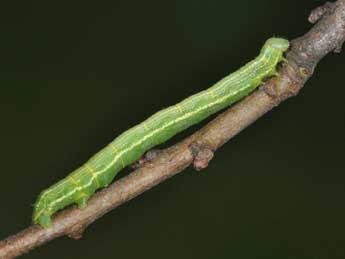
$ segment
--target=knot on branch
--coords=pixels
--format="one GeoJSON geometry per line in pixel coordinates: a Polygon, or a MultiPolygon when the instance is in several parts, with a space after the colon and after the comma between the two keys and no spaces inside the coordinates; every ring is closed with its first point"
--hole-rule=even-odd
{"type": "Polygon", "coordinates": [[[214,155],[214,151],[206,144],[202,143],[192,143],[190,146],[190,148],[194,158],[193,163],[193,165],[196,171],[199,171],[208,167],[209,162],[211,161],[214,155]]]}
{"type": "Polygon", "coordinates": [[[88,225],[80,224],[78,224],[72,227],[72,228],[68,230],[67,235],[69,237],[75,240],[78,240],[82,238],[84,230],[86,229],[88,225]]]}
{"type": "Polygon", "coordinates": [[[149,163],[153,161],[158,155],[162,153],[162,150],[160,149],[152,149],[147,152],[138,160],[132,164],[131,163],[130,168],[134,170],[138,169],[142,167],[147,163],[149,163]]]}
{"type": "Polygon", "coordinates": [[[270,96],[273,101],[275,105],[277,105],[287,98],[294,96],[298,94],[305,81],[310,77],[313,72],[309,69],[304,67],[300,67],[296,65],[293,61],[287,60],[283,65],[279,72],[278,76],[271,79],[259,88],[263,91],[269,96],[270,96]]]}

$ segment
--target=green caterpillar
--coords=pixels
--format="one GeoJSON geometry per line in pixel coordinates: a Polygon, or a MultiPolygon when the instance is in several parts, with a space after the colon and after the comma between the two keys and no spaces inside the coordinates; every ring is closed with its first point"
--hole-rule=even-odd
{"type": "Polygon", "coordinates": [[[283,54],[289,47],[288,40],[280,38],[271,38],[266,41],[257,58],[248,63],[235,72],[229,75],[210,88],[192,96],[175,105],[159,111],[145,121],[126,131],[95,155],[82,166],[40,194],[34,207],[33,222],[48,228],[51,224],[51,217],[55,212],[75,202],[81,208],[86,206],[88,200],[97,189],[108,186],[120,170],[137,160],[148,150],[154,146],[164,142],[179,132],[199,122],[207,117],[237,101],[247,95],[260,85],[263,79],[275,75],[277,64],[283,60],[283,54]]]}

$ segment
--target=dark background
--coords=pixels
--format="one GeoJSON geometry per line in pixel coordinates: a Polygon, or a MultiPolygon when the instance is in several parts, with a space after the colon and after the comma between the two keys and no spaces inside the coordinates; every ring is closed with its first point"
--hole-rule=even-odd
{"type": "MultiPolygon", "coordinates": [[[[280,0],[240,1],[221,0],[71,1],[10,1],[0,6],[0,106],[1,116],[0,139],[1,143],[0,240],[30,225],[32,206],[39,192],[65,176],[123,131],[143,120],[153,113],[211,85],[255,56],[266,39],[273,35],[292,39],[304,33],[312,26],[306,21],[310,10],[325,1],[280,0]]],[[[190,169],[111,212],[90,226],[80,241],[60,238],[37,249],[22,258],[223,258],[313,258],[345,258],[345,214],[344,135],[345,125],[344,54],[331,54],[322,61],[300,95],[285,102],[244,131],[217,152],[208,169],[199,174],[190,169]]],[[[174,143],[201,126],[199,125],[173,139],[174,143]]]]}

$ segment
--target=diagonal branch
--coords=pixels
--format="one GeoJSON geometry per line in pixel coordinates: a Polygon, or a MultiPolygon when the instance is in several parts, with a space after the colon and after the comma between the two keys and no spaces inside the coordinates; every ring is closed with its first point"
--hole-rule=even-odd
{"type": "Polygon", "coordinates": [[[309,20],[313,23],[317,22],[311,30],[303,36],[293,40],[291,49],[287,54],[287,59],[279,71],[279,75],[269,80],[252,94],[227,110],[199,131],[174,146],[159,153],[152,161],[148,162],[128,176],[117,181],[107,188],[95,194],[84,209],[79,209],[74,206],[61,212],[54,217],[52,227],[44,229],[37,225],[32,226],[0,242],[0,259],[7,259],[14,258],[31,250],[55,238],[66,235],[76,239],[81,238],[83,230],[93,222],[109,211],[128,201],[167,179],[180,172],[191,164],[198,170],[205,168],[213,156],[213,152],[246,127],[286,99],[297,94],[312,74],[318,62],[327,54],[333,51],[339,52],[345,39],[345,0],[339,0],[334,3],[329,3],[317,8],[311,13],[309,20]]]}

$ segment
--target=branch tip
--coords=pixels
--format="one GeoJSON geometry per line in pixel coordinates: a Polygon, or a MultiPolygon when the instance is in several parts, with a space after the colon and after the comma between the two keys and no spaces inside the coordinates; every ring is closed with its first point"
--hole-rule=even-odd
{"type": "Polygon", "coordinates": [[[327,2],[321,6],[317,7],[318,8],[313,9],[308,18],[308,21],[313,24],[320,20],[320,19],[326,15],[333,13],[335,7],[335,3],[329,2],[327,2]]]}

